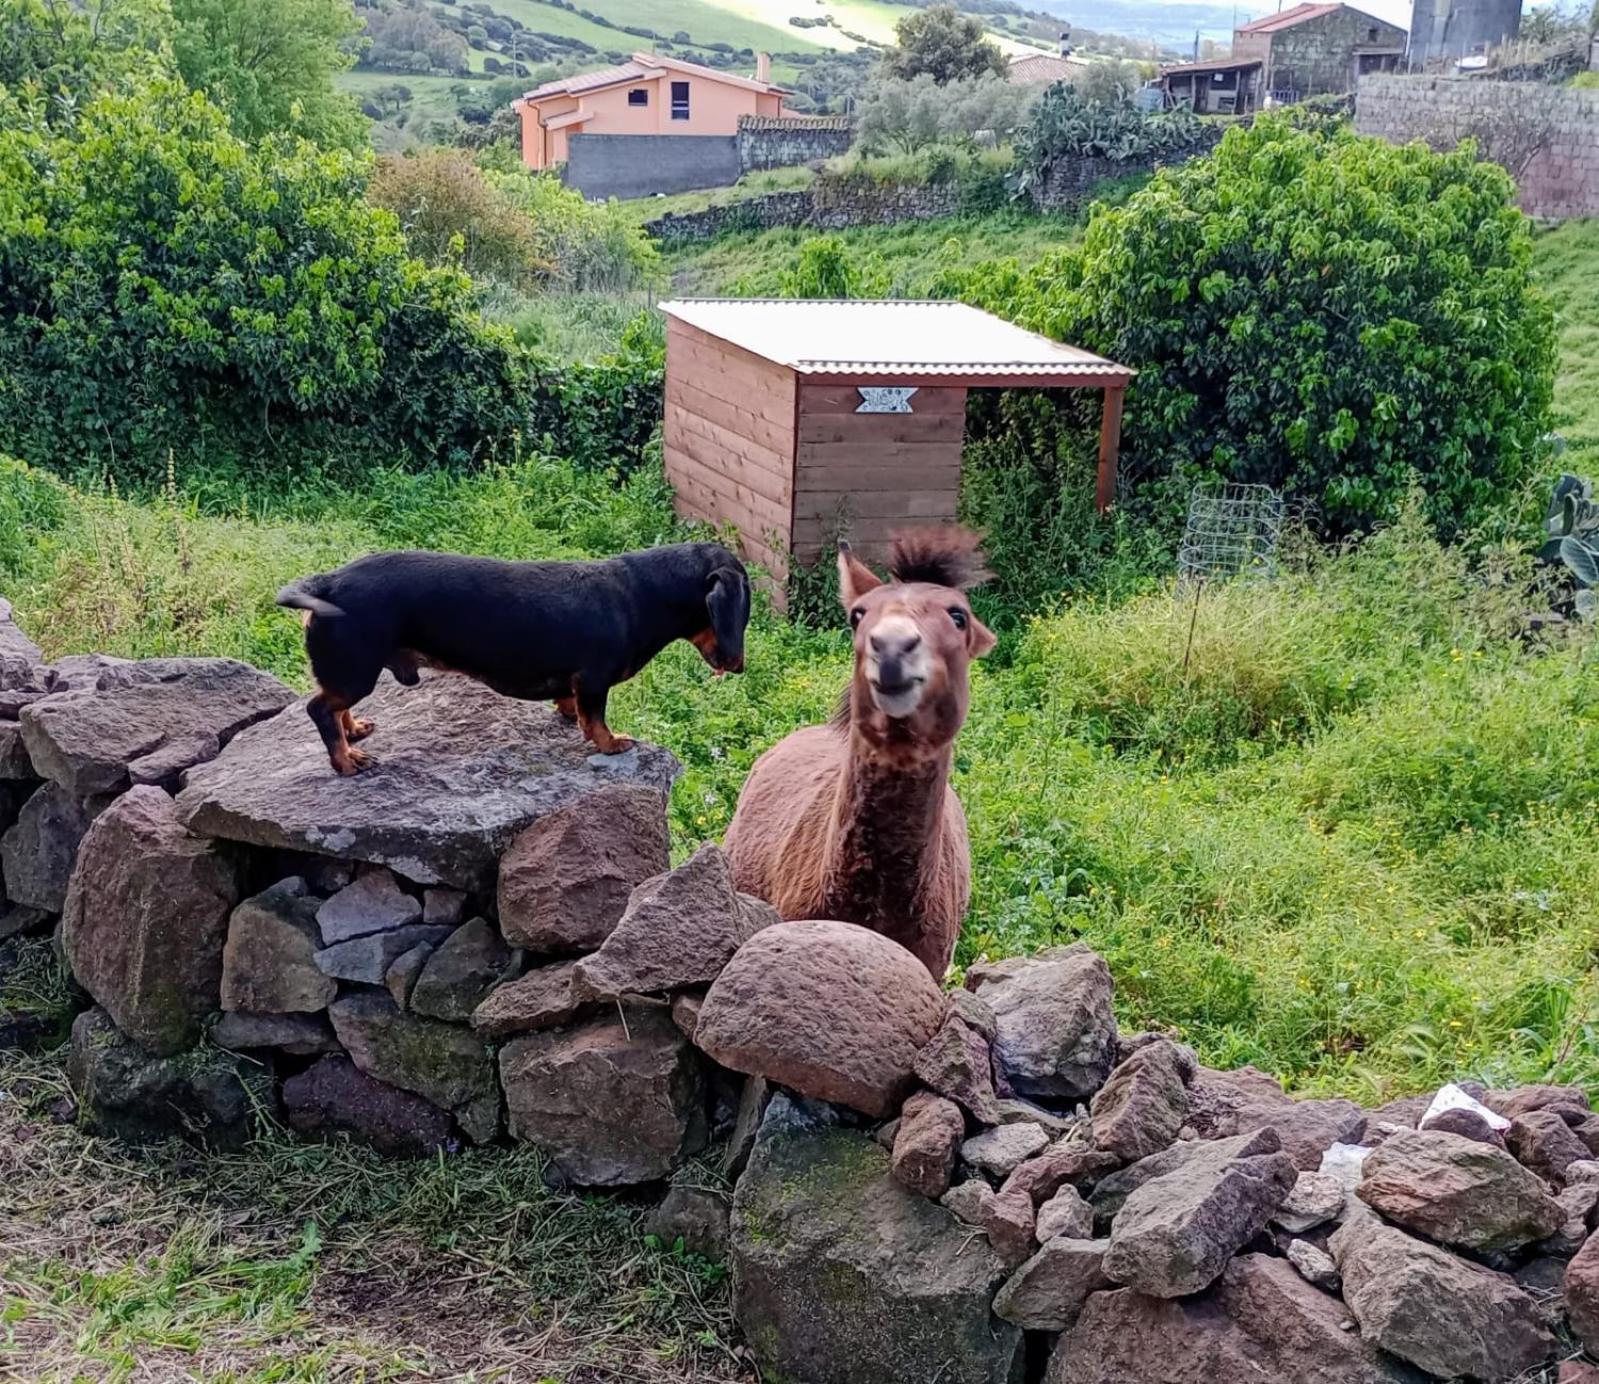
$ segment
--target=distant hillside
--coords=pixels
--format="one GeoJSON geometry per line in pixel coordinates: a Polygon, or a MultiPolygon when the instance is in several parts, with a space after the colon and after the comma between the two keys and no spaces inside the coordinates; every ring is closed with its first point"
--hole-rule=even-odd
{"type": "MultiPolygon", "coordinates": [[[[385,150],[449,138],[453,122],[483,123],[515,94],[515,83],[539,81],[621,61],[634,50],[649,49],[735,72],[752,73],[758,51],[772,54],[772,77],[795,93],[789,103],[796,111],[845,112],[863,87],[882,50],[894,44],[896,25],[920,6],[883,0],[355,0],[367,25],[368,46],[358,69],[341,79],[378,123],[374,141],[385,150]]],[[[957,0],[1010,55],[1055,50],[1061,24],[1043,9],[1015,0],[957,0]]],[[[1099,14],[1076,16],[1094,35],[1093,51],[1147,57],[1148,36],[1138,32],[1131,43],[1114,36],[1126,32],[1099,14]]],[[[1108,0],[1132,13],[1139,7],[1121,0],[1108,0]]],[[[1156,5],[1155,9],[1187,9],[1177,4],[1156,5]]],[[[1162,45],[1181,52],[1184,43],[1162,45]]]]}
{"type": "Polygon", "coordinates": [[[1229,43],[1235,25],[1273,10],[1275,5],[1254,3],[1238,5],[1174,0],[1035,0],[1039,7],[1086,28],[1156,41],[1163,47],[1186,53],[1192,50],[1196,29],[1201,38],[1229,43]]]}

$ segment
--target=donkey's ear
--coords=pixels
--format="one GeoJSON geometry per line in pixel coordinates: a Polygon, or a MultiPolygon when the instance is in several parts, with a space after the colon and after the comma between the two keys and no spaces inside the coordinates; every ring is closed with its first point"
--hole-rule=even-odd
{"type": "Polygon", "coordinates": [[[997,643],[996,635],[974,616],[970,618],[967,631],[969,652],[971,657],[975,658],[984,656],[993,650],[997,643]]]}
{"type": "Polygon", "coordinates": [[[838,547],[838,570],[840,597],[846,609],[852,606],[859,598],[884,583],[871,570],[854,557],[848,543],[840,540],[838,547]]]}

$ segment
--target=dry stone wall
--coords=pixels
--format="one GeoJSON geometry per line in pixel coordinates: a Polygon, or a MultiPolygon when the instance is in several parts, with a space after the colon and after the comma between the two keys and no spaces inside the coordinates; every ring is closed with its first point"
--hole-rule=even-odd
{"type": "Polygon", "coordinates": [[[670,1185],[647,1221],[652,1234],[730,1264],[734,1311],[763,1378],[830,1384],[1119,1384],[1267,1378],[1311,1384],[1416,1384],[1427,1379],[1552,1380],[1553,1362],[1599,1346],[1599,1119],[1578,1087],[1450,1088],[1367,1110],[1347,1100],[1294,1100],[1265,1072],[1209,1069],[1171,1035],[1119,1031],[1110,967],[1082,943],[972,966],[952,995],[893,941],[841,921],[788,920],[734,889],[726,857],[712,844],[670,868],[664,801],[677,764],[659,748],[595,757],[551,710],[503,700],[447,673],[374,695],[373,767],[351,781],[334,776],[297,698],[250,668],[215,660],[65,660],[48,666],[0,611],[0,741],[9,742],[3,887],[45,902],[4,904],[5,931],[52,927],[89,1002],[71,1028],[68,1072],[86,1123],[133,1141],[181,1135],[238,1147],[264,1109],[309,1139],[356,1137],[396,1157],[526,1141],[544,1151],[552,1180],[595,1189],[670,1185]],[[50,861],[66,861],[59,920],[32,866],[48,836],[50,861]]]}
{"type": "Polygon", "coordinates": [[[1530,83],[1382,75],[1362,78],[1357,92],[1356,125],[1359,131],[1400,143],[1419,139],[1439,148],[1452,148],[1464,138],[1476,139],[1484,157],[1503,164],[1517,180],[1521,209],[1536,217],[1559,219],[1599,215],[1599,91],[1530,83]]]}
{"type": "Polygon", "coordinates": [[[849,118],[840,116],[804,117],[772,117],[742,116],[739,120],[736,137],[741,172],[807,164],[847,153],[852,136],[849,118]]]}

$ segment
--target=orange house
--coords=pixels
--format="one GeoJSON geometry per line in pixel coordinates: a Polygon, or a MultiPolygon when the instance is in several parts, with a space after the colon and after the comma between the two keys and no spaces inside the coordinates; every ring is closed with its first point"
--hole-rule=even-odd
{"type": "Polygon", "coordinates": [[[578,134],[697,135],[735,136],[740,115],[781,116],[785,90],[769,82],[769,59],[765,53],[758,56],[757,76],[753,79],[650,53],[634,53],[627,63],[547,83],[529,92],[513,104],[521,119],[522,159],[532,169],[544,169],[567,161],[569,137],[578,134]]]}

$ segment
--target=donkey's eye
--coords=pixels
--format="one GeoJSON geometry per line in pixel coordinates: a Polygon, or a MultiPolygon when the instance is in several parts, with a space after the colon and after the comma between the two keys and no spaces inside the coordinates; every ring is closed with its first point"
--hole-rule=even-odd
{"type": "Polygon", "coordinates": [[[948,612],[952,621],[958,629],[963,630],[967,628],[968,618],[967,612],[962,608],[958,607],[949,607],[948,612]]]}
{"type": "Polygon", "coordinates": [[[865,612],[864,608],[856,608],[850,612],[850,623],[852,630],[858,627],[864,617],[865,612]]]}

